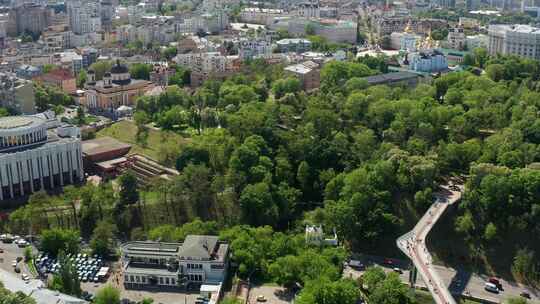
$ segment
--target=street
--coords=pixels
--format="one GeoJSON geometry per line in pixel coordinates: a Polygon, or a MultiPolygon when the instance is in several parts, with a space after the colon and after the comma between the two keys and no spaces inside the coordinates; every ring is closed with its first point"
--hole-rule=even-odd
{"type": "Polygon", "coordinates": [[[17,264],[21,270],[20,274],[15,273],[14,268],[12,265],[13,262],[16,261],[17,257],[24,258],[24,248],[20,248],[14,243],[9,244],[0,242],[0,247],[3,251],[3,253],[0,253],[0,269],[2,269],[15,274],[20,277],[25,274],[32,278],[33,277],[23,260],[17,264]]]}
{"type": "MultiPolygon", "coordinates": [[[[488,279],[488,277],[457,270],[438,265],[432,266],[444,282],[445,286],[449,288],[451,293],[455,295],[469,295],[493,302],[497,302],[501,303],[508,298],[519,297],[521,292],[526,290],[530,293],[531,297],[530,303],[540,303],[540,292],[529,289],[514,282],[501,281],[504,291],[496,294],[484,290],[484,284],[488,279]]],[[[404,283],[409,283],[409,271],[408,269],[410,262],[393,259],[394,265],[385,265],[383,257],[362,255],[356,258],[363,263],[366,267],[373,266],[380,266],[387,272],[392,272],[394,267],[399,267],[402,271],[400,277],[404,283]]],[[[363,271],[355,270],[348,266],[344,270],[344,277],[348,277],[356,279],[362,275],[363,271]]],[[[421,277],[419,276],[416,283],[416,287],[427,288],[421,277]]]]}

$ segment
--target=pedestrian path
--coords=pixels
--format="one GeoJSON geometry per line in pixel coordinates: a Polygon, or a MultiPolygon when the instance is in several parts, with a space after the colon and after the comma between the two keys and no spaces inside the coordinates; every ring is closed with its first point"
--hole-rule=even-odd
{"type": "Polygon", "coordinates": [[[447,207],[457,201],[461,198],[462,187],[458,185],[459,191],[450,190],[449,184],[443,187],[443,193],[438,194],[435,201],[411,231],[403,235],[396,240],[399,249],[409,257],[418,271],[437,304],[457,304],[444,282],[438,274],[432,263],[433,259],[426,246],[426,237],[433,227],[443,214],[447,207]]]}

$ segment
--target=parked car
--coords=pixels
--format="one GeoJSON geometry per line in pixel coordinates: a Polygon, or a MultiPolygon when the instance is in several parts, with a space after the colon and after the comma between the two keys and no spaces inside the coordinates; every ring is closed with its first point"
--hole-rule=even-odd
{"type": "Polygon", "coordinates": [[[264,295],[258,295],[257,298],[257,302],[266,302],[267,300],[264,295]]]}
{"type": "Polygon", "coordinates": [[[499,293],[499,290],[495,284],[488,282],[486,282],[484,288],[487,291],[495,293],[499,293]]]}
{"type": "Polygon", "coordinates": [[[393,271],[397,273],[402,274],[403,272],[400,268],[396,267],[395,268],[394,266],[393,271]]]}
{"type": "Polygon", "coordinates": [[[357,260],[352,260],[348,262],[348,265],[352,268],[356,270],[363,270],[365,269],[365,265],[361,262],[357,260]]]}
{"type": "Polygon", "coordinates": [[[520,293],[520,296],[526,298],[526,299],[530,299],[531,297],[529,293],[525,291],[524,291],[520,293]]]}
{"type": "Polygon", "coordinates": [[[499,279],[495,277],[490,277],[488,281],[493,284],[500,290],[502,290],[502,285],[499,279]]]}
{"type": "Polygon", "coordinates": [[[394,265],[394,261],[393,260],[389,258],[385,258],[384,260],[384,264],[387,265],[394,265]]]}

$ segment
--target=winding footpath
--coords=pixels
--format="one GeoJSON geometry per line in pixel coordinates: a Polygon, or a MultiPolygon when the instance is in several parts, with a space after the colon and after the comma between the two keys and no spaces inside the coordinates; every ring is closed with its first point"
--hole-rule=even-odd
{"type": "Polygon", "coordinates": [[[462,186],[458,185],[459,191],[450,190],[449,185],[443,185],[441,193],[436,194],[436,200],[411,231],[398,238],[397,245],[401,251],[405,253],[412,261],[432,295],[437,304],[456,304],[455,300],[444,282],[433,267],[432,258],[426,246],[426,237],[436,223],[440,218],[448,206],[453,204],[461,198],[461,194],[463,190],[462,186]]]}

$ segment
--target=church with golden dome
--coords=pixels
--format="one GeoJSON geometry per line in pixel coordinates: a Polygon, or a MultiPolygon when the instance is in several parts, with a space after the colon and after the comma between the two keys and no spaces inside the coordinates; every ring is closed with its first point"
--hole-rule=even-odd
{"type": "Polygon", "coordinates": [[[85,93],[84,106],[92,112],[112,113],[121,106],[134,106],[137,98],[153,88],[153,84],[150,81],[132,78],[126,66],[117,61],[112,67],[110,72],[105,73],[102,80],[95,81],[95,72],[91,70],[88,73],[88,77],[85,86],[85,93]]]}

